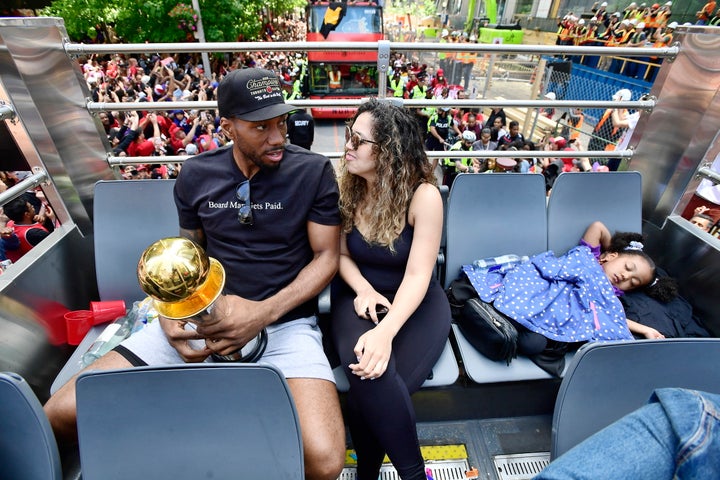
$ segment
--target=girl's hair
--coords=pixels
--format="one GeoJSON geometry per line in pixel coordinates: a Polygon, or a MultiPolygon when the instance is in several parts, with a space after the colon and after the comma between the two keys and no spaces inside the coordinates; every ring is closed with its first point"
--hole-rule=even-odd
{"type": "Polygon", "coordinates": [[[348,234],[353,227],[356,210],[372,195],[372,208],[362,212],[367,221],[366,240],[388,247],[394,252],[394,242],[399,236],[405,224],[409,205],[416,188],[422,183],[436,184],[436,179],[426,155],[422,138],[415,116],[406,109],[373,98],[359,106],[357,112],[349,122],[351,128],[360,114],[367,112],[373,117],[372,137],[376,144],[369,144],[376,156],[376,177],[374,185],[368,185],[365,179],[348,172],[344,156],[341,160],[339,177],[340,203],[343,231],[348,234]]]}
{"type": "Polygon", "coordinates": [[[647,261],[652,271],[653,280],[642,288],[648,296],[664,303],[668,302],[675,298],[678,294],[678,289],[676,281],[672,278],[667,276],[659,276],[655,262],[643,250],[644,237],[641,233],[627,232],[617,232],[612,236],[609,247],[605,251],[621,254],[640,256],[647,261]]]}

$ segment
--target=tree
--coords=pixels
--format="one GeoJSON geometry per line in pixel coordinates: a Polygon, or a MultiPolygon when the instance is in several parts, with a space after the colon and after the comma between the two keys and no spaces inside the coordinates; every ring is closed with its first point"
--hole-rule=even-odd
{"type": "MultiPolygon", "coordinates": [[[[96,26],[103,30],[108,25],[112,26],[121,41],[131,43],[154,42],[179,42],[194,41],[198,14],[192,10],[191,0],[116,0],[109,2],[102,0],[54,0],[50,6],[42,10],[42,15],[63,17],[70,38],[75,41],[94,41],[96,26]]],[[[305,4],[304,0],[199,0],[204,30],[206,40],[212,42],[232,42],[241,38],[250,40],[257,39],[262,29],[264,13],[285,14],[305,4]]]]}

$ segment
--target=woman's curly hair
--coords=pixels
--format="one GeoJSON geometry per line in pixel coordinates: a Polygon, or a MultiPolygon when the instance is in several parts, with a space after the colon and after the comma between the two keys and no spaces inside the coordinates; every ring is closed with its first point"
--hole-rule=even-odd
{"type": "Polygon", "coordinates": [[[650,256],[643,251],[643,242],[645,238],[642,234],[631,232],[616,232],[611,238],[610,244],[605,251],[621,254],[636,255],[645,259],[648,263],[652,271],[653,279],[651,283],[642,287],[647,295],[661,302],[666,303],[677,297],[678,293],[677,283],[672,277],[658,275],[657,268],[655,263],[650,256]]]}
{"type": "Polygon", "coordinates": [[[344,155],[341,160],[339,170],[340,209],[343,221],[343,231],[348,234],[353,228],[356,211],[367,199],[368,191],[372,196],[372,209],[362,212],[367,221],[366,241],[389,247],[394,252],[394,243],[404,227],[410,202],[417,187],[422,183],[436,184],[434,173],[425,153],[423,140],[414,114],[407,109],[375,99],[371,99],[359,106],[357,112],[349,122],[351,128],[359,115],[367,112],[373,117],[372,137],[375,144],[370,144],[376,156],[376,178],[375,185],[368,185],[365,179],[348,172],[344,155]]]}

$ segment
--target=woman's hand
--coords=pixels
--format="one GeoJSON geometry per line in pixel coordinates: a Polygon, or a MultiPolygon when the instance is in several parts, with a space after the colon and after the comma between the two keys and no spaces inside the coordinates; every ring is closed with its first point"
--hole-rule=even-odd
{"type": "Polygon", "coordinates": [[[358,363],[348,365],[352,373],[358,376],[363,380],[368,379],[372,380],[381,376],[385,373],[391,355],[393,335],[384,329],[379,325],[359,337],[354,349],[358,363]]]}
{"type": "Polygon", "coordinates": [[[371,320],[373,323],[378,324],[378,319],[376,313],[376,309],[378,305],[382,305],[390,309],[391,303],[388,299],[374,290],[370,290],[358,293],[353,302],[356,314],[360,317],[366,319],[371,320]]]}

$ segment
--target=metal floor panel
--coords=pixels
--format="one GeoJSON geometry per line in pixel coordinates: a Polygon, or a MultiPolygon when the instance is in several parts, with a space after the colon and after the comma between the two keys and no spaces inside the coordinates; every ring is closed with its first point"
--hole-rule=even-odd
{"type": "Polygon", "coordinates": [[[496,471],[500,480],[527,480],[531,479],[546,467],[550,461],[550,452],[539,452],[537,453],[531,453],[504,455],[497,455],[493,457],[493,461],[496,467],[496,471]]]}
{"type": "MultiPolygon", "coordinates": [[[[425,465],[432,473],[433,480],[466,480],[465,472],[469,470],[468,463],[466,460],[445,460],[443,461],[426,461],[425,465]]],[[[379,480],[400,480],[399,475],[391,464],[383,464],[380,471],[379,480]]],[[[348,467],[344,468],[338,480],[356,480],[356,467],[348,467]]]]}

